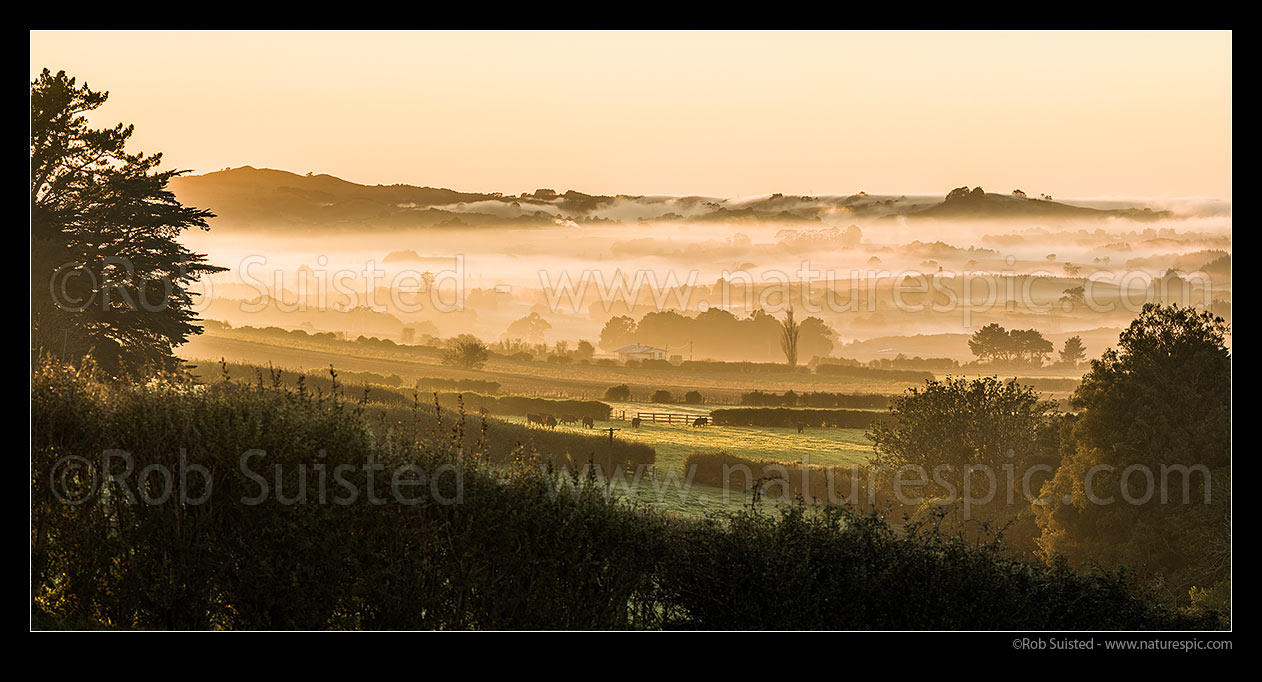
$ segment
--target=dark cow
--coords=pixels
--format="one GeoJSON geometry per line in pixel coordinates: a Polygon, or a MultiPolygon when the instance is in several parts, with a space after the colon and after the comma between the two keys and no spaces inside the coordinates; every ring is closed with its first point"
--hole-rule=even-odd
{"type": "Polygon", "coordinates": [[[536,414],[528,414],[527,417],[528,425],[533,425],[546,426],[546,421],[544,415],[536,414]]]}
{"type": "Polygon", "coordinates": [[[707,426],[708,424],[708,417],[699,417],[694,419],[692,423],[692,427],[707,426]]]}
{"type": "Polygon", "coordinates": [[[796,425],[797,429],[797,433],[801,434],[802,433],[804,432],[804,427],[803,423],[799,422],[796,425]]]}
{"type": "Polygon", "coordinates": [[[557,425],[557,419],[550,415],[543,415],[545,420],[545,425],[550,429],[555,429],[557,425]]]}
{"type": "Polygon", "coordinates": [[[575,424],[579,422],[578,418],[572,415],[563,415],[559,417],[558,422],[561,424],[575,424]]]}
{"type": "Polygon", "coordinates": [[[643,421],[638,417],[631,419],[631,425],[633,429],[638,429],[643,421]]]}
{"type": "Polygon", "coordinates": [[[585,428],[594,428],[594,419],[588,416],[582,417],[582,423],[585,428]]]}

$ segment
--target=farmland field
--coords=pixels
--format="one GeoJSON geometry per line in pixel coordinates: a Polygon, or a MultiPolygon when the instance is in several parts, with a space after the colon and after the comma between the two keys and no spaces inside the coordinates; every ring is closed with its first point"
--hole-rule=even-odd
{"type": "Polygon", "coordinates": [[[742,393],[756,388],[765,391],[821,391],[862,394],[895,394],[918,382],[811,374],[733,375],[714,375],[670,369],[633,368],[617,366],[571,364],[567,365],[493,358],[479,371],[455,368],[443,364],[439,350],[412,346],[378,347],[350,342],[271,336],[255,331],[207,329],[203,334],[193,337],[181,349],[182,356],[195,363],[216,362],[221,358],[234,362],[272,364],[294,370],[326,370],[330,364],[341,370],[397,374],[407,386],[420,377],[487,379],[500,382],[506,394],[570,397],[580,399],[600,399],[609,386],[626,383],[635,396],[646,397],[654,390],[665,389],[680,395],[689,390],[700,390],[708,403],[735,405],[742,393]]]}
{"type": "MultiPolygon", "coordinates": [[[[596,423],[596,429],[615,428],[615,438],[652,445],[656,451],[656,481],[626,481],[624,485],[616,485],[617,492],[642,503],[685,514],[694,514],[740,506],[746,499],[744,492],[734,491],[727,495],[721,488],[695,483],[684,487],[677,484],[688,479],[683,467],[686,456],[695,453],[723,452],[750,459],[803,463],[828,466],[849,467],[866,463],[872,451],[864,429],[827,428],[809,428],[801,435],[793,428],[718,426],[694,427],[688,424],[644,422],[638,429],[632,429],[629,421],[614,420],[596,423]]],[[[712,405],[670,405],[630,402],[610,402],[615,414],[625,412],[629,417],[639,413],[667,413],[703,416],[709,413],[712,405]]],[[[523,417],[507,417],[506,422],[526,423],[523,417]]],[[[580,427],[559,426],[557,430],[570,429],[592,433],[580,427]]]]}

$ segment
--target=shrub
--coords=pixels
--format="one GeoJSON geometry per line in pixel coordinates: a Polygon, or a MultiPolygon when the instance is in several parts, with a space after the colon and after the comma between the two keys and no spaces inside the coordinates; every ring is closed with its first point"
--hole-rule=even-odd
{"type": "Polygon", "coordinates": [[[629,388],[626,384],[621,384],[607,389],[604,394],[604,399],[607,400],[625,402],[631,400],[631,392],[629,388]]]}
{"type": "Polygon", "coordinates": [[[665,389],[660,389],[652,392],[650,400],[655,403],[674,403],[674,398],[670,391],[665,389]]]}
{"type": "Polygon", "coordinates": [[[486,345],[474,336],[467,334],[463,334],[448,340],[443,359],[445,364],[468,369],[479,369],[489,360],[489,350],[486,345]]]}
{"type": "Polygon", "coordinates": [[[684,394],[684,402],[688,404],[702,404],[704,401],[702,394],[696,390],[690,390],[684,394]]]}

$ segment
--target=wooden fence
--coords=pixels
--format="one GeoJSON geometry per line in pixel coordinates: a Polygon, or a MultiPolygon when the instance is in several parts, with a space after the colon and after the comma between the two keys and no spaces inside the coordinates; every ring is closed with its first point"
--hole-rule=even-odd
{"type": "Polygon", "coordinates": [[[643,422],[662,423],[672,424],[677,423],[688,425],[691,424],[699,417],[706,417],[709,415],[703,415],[676,413],[667,413],[639,412],[635,415],[643,422]]]}

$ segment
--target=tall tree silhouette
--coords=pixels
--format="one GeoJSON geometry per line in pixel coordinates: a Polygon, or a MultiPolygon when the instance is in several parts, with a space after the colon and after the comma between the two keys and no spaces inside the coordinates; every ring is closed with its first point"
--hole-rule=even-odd
{"type": "Polygon", "coordinates": [[[1060,355],[1061,362],[1072,367],[1077,365],[1085,355],[1085,347],[1080,336],[1074,336],[1066,339],[1060,355]]]}
{"type": "Polygon", "coordinates": [[[783,326],[781,340],[781,346],[785,356],[787,364],[791,367],[796,367],[798,359],[798,345],[800,330],[800,325],[794,321],[794,310],[790,307],[787,311],[783,326]]]}
{"type": "Polygon", "coordinates": [[[146,367],[172,369],[179,363],[172,349],[199,331],[190,286],[204,273],[223,271],[178,243],[175,237],[191,227],[206,229],[211,212],[181,205],[167,188],[170,179],[186,171],[157,171],[162,155],[125,152],[133,126],[91,129],[84,114],[103,106],[109,93],[95,91],[60,72],[54,75],[46,68],[31,85],[31,134],[30,157],[31,201],[32,351],[75,361],[91,355],[103,369],[113,374],[138,371],[146,367]]]}

